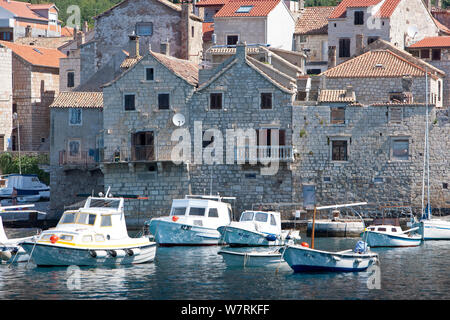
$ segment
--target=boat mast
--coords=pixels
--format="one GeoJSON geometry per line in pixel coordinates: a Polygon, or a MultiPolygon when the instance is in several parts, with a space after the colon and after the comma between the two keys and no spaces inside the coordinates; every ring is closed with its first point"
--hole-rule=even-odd
{"type": "Polygon", "coordinates": [[[426,125],[425,130],[424,153],[423,173],[422,184],[422,215],[424,215],[425,211],[424,201],[425,197],[425,177],[427,174],[427,207],[430,213],[429,217],[427,218],[431,218],[430,198],[429,181],[429,154],[428,133],[429,129],[428,122],[428,105],[429,101],[428,88],[428,70],[426,67],[425,81],[426,79],[426,103],[425,107],[426,111],[426,125]]]}
{"type": "Polygon", "coordinates": [[[315,226],[315,222],[316,212],[317,208],[315,204],[314,206],[313,220],[312,227],[311,244],[311,248],[314,249],[314,242],[315,226]]]}

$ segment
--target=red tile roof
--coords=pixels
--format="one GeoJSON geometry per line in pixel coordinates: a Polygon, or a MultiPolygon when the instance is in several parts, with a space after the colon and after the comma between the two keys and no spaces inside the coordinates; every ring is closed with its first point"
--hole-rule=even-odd
{"type": "Polygon", "coordinates": [[[180,59],[163,54],[150,51],[150,54],[157,60],[164,65],[170,70],[183,79],[189,83],[195,85],[199,84],[198,83],[199,69],[198,65],[190,61],[180,59]]]}
{"type": "Polygon", "coordinates": [[[324,76],[331,78],[378,78],[401,77],[405,75],[409,75],[415,77],[420,77],[425,76],[425,70],[421,67],[414,64],[404,59],[400,56],[388,50],[373,50],[346,61],[322,73],[324,76]]]}
{"type": "Polygon", "coordinates": [[[73,37],[74,35],[74,28],[73,28],[66,26],[62,28],[61,29],[61,37],[73,37]]]}
{"type": "MultiPolygon", "coordinates": [[[[346,15],[347,8],[365,8],[377,5],[384,0],[343,0],[336,8],[329,17],[329,19],[333,19],[344,18],[346,15]]],[[[397,7],[401,0],[385,0],[381,6],[377,14],[380,18],[389,18],[397,7]]]]}
{"type": "Polygon", "coordinates": [[[297,21],[295,29],[295,34],[310,34],[308,35],[317,34],[328,34],[328,16],[333,12],[336,7],[330,6],[324,6],[322,7],[306,7],[305,9],[297,21]]]}
{"type": "Polygon", "coordinates": [[[61,92],[50,106],[50,108],[103,108],[103,92],[61,92]]]}
{"type": "Polygon", "coordinates": [[[59,59],[67,56],[56,49],[52,49],[40,47],[23,45],[6,41],[0,41],[1,46],[7,47],[13,51],[17,55],[29,63],[36,66],[41,66],[55,68],[59,68],[59,59]]]}
{"type": "Polygon", "coordinates": [[[425,38],[420,41],[417,42],[409,47],[410,48],[422,48],[443,47],[450,47],[450,36],[437,36],[435,37],[431,37],[425,38]]]}
{"type": "Polygon", "coordinates": [[[204,22],[203,24],[202,22],[203,40],[206,41],[211,41],[212,39],[212,35],[214,32],[214,23],[212,22],[204,22]]]}
{"type": "Polygon", "coordinates": [[[443,24],[435,18],[433,16],[432,18],[436,25],[442,33],[450,35],[450,30],[447,26],[443,24]]]}
{"type": "Polygon", "coordinates": [[[199,7],[206,6],[216,6],[223,5],[229,1],[230,0],[201,0],[195,5],[199,7]]]}
{"type": "Polygon", "coordinates": [[[214,17],[260,17],[267,16],[280,2],[280,0],[230,0],[216,13],[214,17]],[[253,6],[249,12],[245,13],[235,13],[241,6],[253,6]]]}
{"type": "Polygon", "coordinates": [[[35,20],[48,21],[48,19],[38,14],[32,10],[33,5],[29,3],[25,2],[15,1],[0,0],[0,7],[1,7],[11,12],[19,17],[24,18],[32,19],[35,20]]]}

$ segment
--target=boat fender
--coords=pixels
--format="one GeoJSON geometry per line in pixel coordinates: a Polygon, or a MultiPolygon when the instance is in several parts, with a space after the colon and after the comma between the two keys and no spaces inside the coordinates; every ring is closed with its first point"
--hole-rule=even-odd
{"type": "Polygon", "coordinates": [[[271,241],[276,241],[276,236],[272,234],[270,234],[266,236],[266,240],[271,241]]]}
{"type": "Polygon", "coordinates": [[[53,235],[50,237],[50,241],[52,244],[56,243],[59,239],[59,237],[55,235],[53,235]]]}
{"type": "Polygon", "coordinates": [[[306,247],[310,248],[309,247],[309,244],[307,242],[303,242],[302,241],[301,246],[306,247]]]}
{"type": "Polygon", "coordinates": [[[6,261],[10,260],[12,256],[10,251],[8,250],[2,250],[4,251],[0,251],[0,259],[6,261]]]}
{"type": "Polygon", "coordinates": [[[126,251],[124,250],[115,250],[116,252],[116,257],[125,257],[126,253],[126,251]]]}
{"type": "Polygon", "coordinates": [[[139,255],[141,252],[142,251],[138,248],[134,248],[129,250],[132,250],[134,255],[139,255]]]}
{"type": "Polygon", "coordinates": [[[95,251],[96,255],[96,258],[104,258],[108,255],[107,251],[103,250],[97,250],[95,251]]]}
{"type": "Polygon", "coordinates": [[[133,256],[134,254],[134,253],[132,249],[125,249],[126,254],[129,256],[133,256]]]}
{"type": "Polygon", "coordinates": [[[173,216],[172,219],[173,222],[175,222],[180,218],[177,216],[173,216]]]}
{"type": "Polygon", "coordinates": [[[117,256],[117,252],[114,250],[109,250],[108,253],[111,257],[116,257],[117,256]]]}
{"type": "Polygon", "coordinates": [[[89,253],[92,258],[96,258],[97,256],[97,254],[95,250],[89,250],[89,253]]]}

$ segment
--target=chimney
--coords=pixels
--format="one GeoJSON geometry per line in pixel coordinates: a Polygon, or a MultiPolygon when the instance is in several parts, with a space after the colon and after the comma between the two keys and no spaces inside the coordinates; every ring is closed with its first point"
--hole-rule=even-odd
{"type": "Polygon", "coordinates": [[[129,58],[135,58],[140,56],[139,47],[139,36],[137,36],[133,31],[133,34],[129,35],[129,58]]]}
{"type": "Polygon", "coordinates": [[[328,68],[332,68],[336,66],[336,46],[329,46],[328,49],[328,68]]]}
{"type": "Polygon", "coordinates": [[[166,42],[161,42],[160,47],[160,53],[161,53],[168,56],[170,55],[170,44],[167,40],[166,42]]]}
{"type": "Polygon", "coordinates": [[[238,42],[240,43],[236,44],[236,54],[235,56],[240,60],[245,60],[246,58],[246,42],[238,42]]]}
{"type": "Polygon", "coordinates": [[[25,37],[32,37],[32,29],[31,25],[27,25],[25,29],[25,37]]]}
{"type": "Polygon", "coordinates": [[[362,54],[364,46],[364,35],[362,34],[357,34],[356,37],[356,55],[358,55],[362,54]]]}
{"type": "Polygon", "coordinates": [[[352,98],[354,94],[353,87],[350,85],[346,87],[345,92],[345,98],[352,98]]]}
{"type": "Polygon", "coordinates": [[[299,11],[303,11],[305,7],[305,1],[303,0],[299,0],[299,11]]]}

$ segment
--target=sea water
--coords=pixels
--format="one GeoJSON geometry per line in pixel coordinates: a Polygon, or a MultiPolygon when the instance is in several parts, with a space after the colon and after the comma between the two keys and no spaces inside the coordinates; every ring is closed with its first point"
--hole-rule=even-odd
{"type": "MultiPolygon", "coordinates": [[[[93,299],[212,300],[244,300],[337,299],[341,300],[402,299],[450,299],[450,241],[427,241],[418,247],[402,248],[375,248],[371,250],[379,254],[380,263],[378,268],[369,272],[349,273],[294,273],[288,268],[262,268],[228,267],[219,253],[220,247],[158,247],[155,262],[141,265],[93,268],[89,267],[37,267],[32,263],[23,263],[12,266],[0,265],[0,299],[93,299]]],[[[353,248],[359,238],[315,238],[315,248],[333,251],[338,251],[353,248]]],[[[303,234],[303,241],[311,242],[303,234]]],[[[254,250],[249,247],[238,250],[254,250]]]]}

